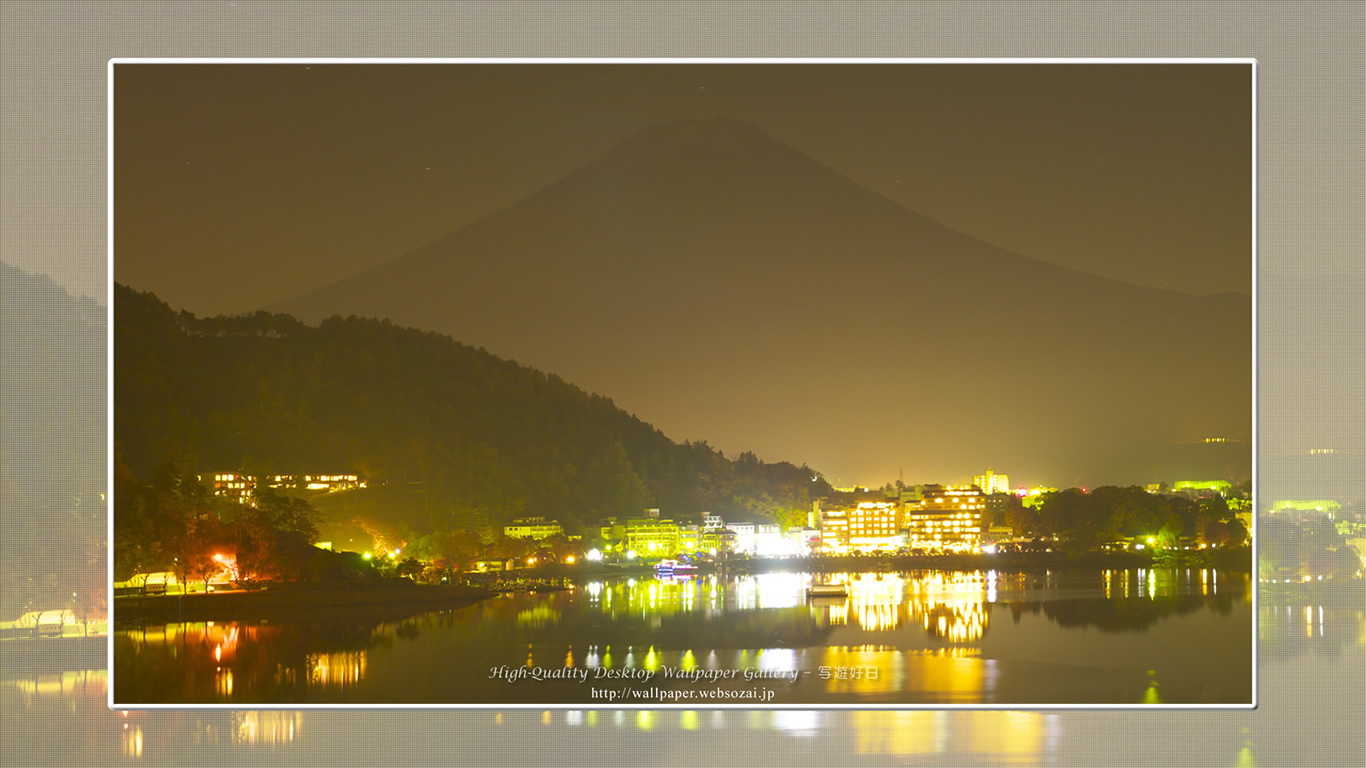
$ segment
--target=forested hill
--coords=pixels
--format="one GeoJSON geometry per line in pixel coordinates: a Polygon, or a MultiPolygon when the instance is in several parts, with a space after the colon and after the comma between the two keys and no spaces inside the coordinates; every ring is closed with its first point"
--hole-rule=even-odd
{"type": "Polygon", "coordinates": [[[732,462],[704,443],[674,443],[654,427],[561,379],[459,343],[446,336],[396,326],[389,321],[333,317],[314,328],[284,314],[202,318],[174,310],[154,296],[118,284],[115,291],[115,436],[119,458],[139,479],[148,477],[168,462],[185,471],[244,471],[254,473],[357,472],[370,479],[372,503],[359,503],[353,511],[419,532],[455,527],[488,527],[526,514],[558,518],[570,528],[610,515],[638,515],[646,507],[660,507],[665,516],[692,517],[707,509],[734,519],[799,521],[829,486],[813,470],[785,463],[765,464],[749,453],[732,462]]]}

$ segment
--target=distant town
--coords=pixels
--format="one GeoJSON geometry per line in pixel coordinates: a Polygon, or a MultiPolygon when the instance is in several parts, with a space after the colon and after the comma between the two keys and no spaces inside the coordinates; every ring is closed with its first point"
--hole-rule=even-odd
{"type": "MultiPolygon", "coordinates": [[[[194,477],[224,524],[234,513],[292,505],[301,523],[294,531],[310,534],[307,548],[283,543],[240,553],[233,537],[198,520],[201,535],[119,574],[120,592],[142,594],[178,589],[207,591],[243,582],[376,575],[433,583],[460,581],[481,573],[555,571],[595,565],[646,566],[675,563],[683,568],[751,561],[795,558],[981,556],[1011,553],[1144,553],[1160,560],[1248,546],[1253,514],[1249,485],[1217,480],[1183,480],[1143,487],[1068,488],[1010,486],[1008,476],[987,469],[968,485],[894,483],[879,489],[847,487],[815,501],[800,524],[725,519],[706,510],[690,516],[650,507],[633,516],[609,516],[573,531],[551,514],[520,517],[493,531],[445,531],[404,541],[379,536],[363,541],[337,542],[318,537],[308,500],[327,495],[364,492],[371,484],[354,472],[289,475],[217,471],[194,477]],[[320,552],[346,562],[346,566],[299,567],[298,560],[316,560],[320,552]]],[[[1324,500],[1286,500],[1273,503],[1269,519],[1302,527],[1321,538],[1326,553],[1303,563],[1265,563],[1264,579],[1291,580],[1354,575],[1361,570],[1366,531],[1360,513],[1344,516],[1340,504],[1324,500]]]]}

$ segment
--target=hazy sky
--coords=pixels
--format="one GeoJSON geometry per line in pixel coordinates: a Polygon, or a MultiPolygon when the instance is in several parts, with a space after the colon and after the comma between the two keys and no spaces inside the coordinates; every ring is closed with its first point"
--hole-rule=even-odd
{"type": "Polygon", "coordinates": [[[361,65],[120,65],[115,83],[115,279],[201,314],[254,310],[385,262],[513,203],[582,165],[648,124],[725,113],[743,119],[909,209],[1026,256],[1133,283],[1200,294],[1251,290],[1251,86],[1247,65],[361,65]]]}
{"type": "MultiPolygon", "coordinates": [[[[1198,295],[1251,291],[1252,82],[1250,65],[238,65],[118,65],[114,89],[115,279],[201,315],[258,310],[381,265],[513,204],[583,166],[650,125],[727,114],[751,125],[908,209],[1028,257],[1100,276],[1198,295]]],[[[809,435],[825,451],[786,437],[757,418],[733,419],[715,402],[728,388],[684,386],[682,393],[612,374],[566,346],[561,359],[455,327],[426,325],[603,393],[676,439],[707,439],[728,452],[754,448],[768,460],[810,461],[842,480],[891,479],[903,459],[869,444],[876,460],[809,435]],[[697,390],[713,393],[689,412],[683,402],[697,390]]],[[[792,425],[784,409],[773,404],[771,418],[792,425]]],[[[959,471],[973,461],[943,458],[959,471]]]]}

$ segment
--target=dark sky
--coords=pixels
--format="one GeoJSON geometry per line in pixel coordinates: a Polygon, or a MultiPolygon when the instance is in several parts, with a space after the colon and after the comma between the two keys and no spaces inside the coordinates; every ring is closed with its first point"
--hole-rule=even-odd
{"type": "MultiPolygon", "coordinates": [[[[1199,295],[1251,291],[1251,73],[1249,65],[311,65],[119,65],[115,74],[115,279],[201,315],[258,310],[369,270],[521,201],[650,126],[686,118],[734,116],[908,209],[1025,256],[1107,278],[1199,295]]],[[[943,399],[938,415],[966,407],[960,394],[901,391],[886,377],[878,393],[783,391],[778,384],[735,388],[736,360],[713,372],[724,384],[704,378],[722,354],[650,361],[662,336],[632,352],[611,334],[581,350],[536,327],[556,320],[531,318],[529,333],[510,334],[519,317],[482,334],[467,323],[432,323],[389,312],[397,321],[446,332],[599,392],[677,439],[707,439],[730,454],[752,448],[767,460],[809,461],[839,482],[884,483],[905,463],[948,483],[963,481],[1000,457],[1026,478],[1086,484],[1062,452],[1089,452],[1076,439],[1050,450],[1028,439],[1019,419],[1049,419],[1019,388],[987,376],[974,402],[993,402],[1015,427],[984,421],[982,433],[1014,437],[932,451],[874,442],[851,447],[849,423],[881,423],[888,433],[914,431],[927,397],[943,399]],[[829,405],[821,429],[794,422],[790,415],[829,405]],[[645,373],[682,367],[698,380],[652,381],[645,373]],[[759,396],[767,409],[744,405],[759,396]]],[[[790,295],[745,302],[751,318],[791,312],[790,295]]],[[[1099,383],[1084,392],[1094,413],[1120,389],[1099,383]]],[[[1210,427],[1191,422],[1168,428],[1166,440],[1186,440],[1210,427]]],[[[462,279],[498,282],[494,267],[477,267],[462,279]]],[[[1078,401],[1065,417],[1097,427],[1078,401]]],[[[782,377],[779,357],[754,375],[782,377]]],[[[907,337],[893,336],[871,344],[902,344],[907,337]]],[[[1240,419],[1235,436],[1246,440],[1249,430],[1240,419]]],[[[1078,436],[1079,424],[1051,431],[1078,436]]],[[[1246,351],[1242,335],[1226,343],[1246,351]]]]}
{"type": "Polygon", "coordinates": [[[201,314],[254,310],[378,265],[522,199],[652,123],[725,114],[744,120],[906,207],[1024,256],[1138,284],[1198,294],[1251,291],[1251,68],[1243,65],[119,65],[115,76],[116,201],[115,279],[201,314]]]}

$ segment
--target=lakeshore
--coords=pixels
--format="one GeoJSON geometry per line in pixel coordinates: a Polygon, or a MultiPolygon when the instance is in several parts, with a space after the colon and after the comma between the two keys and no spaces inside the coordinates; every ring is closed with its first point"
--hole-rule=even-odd
{"type": "MultiPolygon", "coordinates": [[[[654,573],[653,563],[552,565],[536,568],[468,575],[466,585],[422,585],[403,579],[351,582],[274,583],[261,590],[117,597],[114,601],[115,624],[216,620],[279,620],[339,613],[411,615],[418,612],[463,607],[507,591],[496,585],[511,579],[533,582],[549,580],[581,580],[616,575],[648,577],[654,573]]],[[[1124,569],[1162,567],[1213,567],[1240,572],[1252,572],[1249,548],[1191,551],[1178,561],[1157,562],[1153,555],[1133,552],[1068,554],[1059,552],[921,555],[878,555],[793,558],[744,558],[699,563],[696,573],[758,574],[791,571],[830,573],[847,571],[890,572],[918,570],[1039,572],[1073,569],[1124,569]]]]}
{"type": "MultiPolygon", "coordinates": [[[[1122,569],[1168,567],[1214,568],[1245,573],[1252,572],[1251,548],[1247,547],[1180,551],[1156,555],[1146,552],[1093,552],[1071,554],[1060,551],[1042,552],[909,555],[850,555],[771,558],[739,558],[697,562],[696,573],[703,574],[720,572],[737,574],[800,571],[815,573],[832,573],[850,571],[894,572],[920,570],[1041,572],[1051,570],[1084,569],[1122,569]]],[[[617,574],[646,575],[654,573],[653,563],[602,563],[573,565],[552,564],[537,569],[535,573],[558,577],[600,576],[617,574]]]]}
{"type": "Polygon", "coordinates": [[[324,616],[340,612],[375,613],[402,612],[408,614],[424,611],[464,607],[478,602],[497,593],[479,587],[417,584],[405,579],[390,579],[381,581],[320,583],[275,583],[264,589],[178,595],[132,596],[114,598],[114,624],[217,620],[274,620],[324,616]]]}

